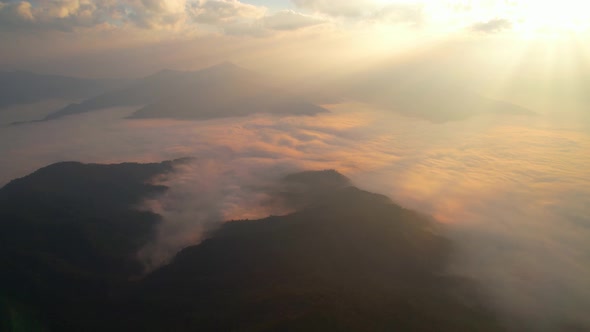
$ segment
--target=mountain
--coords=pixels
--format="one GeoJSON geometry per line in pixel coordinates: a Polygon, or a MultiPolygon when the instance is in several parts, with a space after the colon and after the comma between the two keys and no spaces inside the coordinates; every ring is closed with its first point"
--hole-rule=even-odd
{"type": "Polygon", "coordinates": [[[137,106],[141,108],[130,117],[135,118],[165,118],[188,119],[205,119],[248,115],[256,113],[266,113],[290,115],[315,115],[326,110],[276,88],[272,83],[253,73],[229,63],[223,63],[212,67],[193,72],[165,70],[136,81],[123,88],[100,95],[77,104],[72,104],[46,117],[45,120],[57,119],[64,116],[88,112],[118,106],[137,106]]]}
{"type": "Polygon", "coordinates": [[[441,59],[419,57],[402,63],[395,63],[379,61],[369,66],[336,77],[323,83],[328,86],[316,88],[320,90],[333,89],[338,94],[357,101],[370,104],[407,116],[419,118],[438,123],[464,120],[478,115],[495,114],[523,116],[535,116],[535,112],[524,107],[506,101],[490,98],[482,95],[476,91],[472,91],[460,68],[455,65],[444,65],[441,59]]]}
{"type": "Polygon", "coordinates": [[[24,71],[13,71],[11,72],[0,72],[0,100],[0,109],[13,105],[33,103],[49,99],[83,99],[95,96],[119,85],[123,81],[115,80],[87,79],[53,75],[44,75],[36,74],[24,71]]]}
{"type": "Polygon", "coordinates": [[[446,275],[445,270],[451,250],[450,242],[438,234],[435,226],[429,218],[395,204],[384,196],[364,191],[350,185],[348,180],[335,171],[296,173],[284,179],[280,191],[286,204],[300,206],[297,212],[283,216],[274,216],[259,220],[242,220],[227,223],[201,244],[182,250],[171,263],[149,275],[120,298],[127,311],[116,320],[127,322],[126,329],[149,331],[175,330],[180,331],[394,331],[497,331],[502,330],[479,301],[476,291],[469,282],[446,275]],[[311,192],[315,199],[304,204],[297,196],[311,192]]]}
{"type": "MultiPolygon", "coordinates": [[[[83,164],[75,162],[62,162],[45,167],[25,177],[12,181],[0,189],[0,263],[2,270],[0,277],[0,331],[20,330],[15,325],[38,321],[49,326],[52,331],[70,330],[68,315],[76,311],[82,319],[94,311],[98,312],[110,289],[143,272],[143,267],[135,257],[137,250],[153,239],[160,216],[150,212],[138,210],[137,206],[146,198],[164,192],[166,187],[149,184],[150,179],[173,171],[174,166],[183,160],[148,164],[127,163],[112,165],[83,164]],[[21,319],[6,317],[7,311],[9,315],[22,315],[21,319]]],[[[28,331],[46,330],[32,327],[23,327],[28,331]]]]}
{"type": "Polygon", "coordinates": [[[3,331],[31,330],[46,331],[336,331],[502,331],[493,316],[483,305],[475,286],[469,281],[447,275],[445,271],[452,248],[451,243],[440,234],[431,219],[393,203],[387,197],[358,189],[336,171],[304,172],[285,176],[273,190],[281,204],[298,208],[294,213],[257,220],[228,221],[201,243],[184,249],[167,265],[139,278],[132,253],[149,240],[159,217],[153,213],[137,211],[135,207],[142,198],[160,193],[166,188],[145,183],[152,177],[173,171],[176,161],[153,164],[85,165],[77,163],[59,163],[12,182],[0,190],[1,261],[3,268],[0,280],[0,325],[3,331]]]}
{"type": "Polygon", "coordinates": [[[426,80],[422,81],[406,82],[396,79],[389,83],[385,89],[378,93],[374,90],[368,89],[362,85],[352,88],[351,94],[361,101],[372,103],[378,106],[387,108],[404,115],[425,119],[435,122],[442,122],[464,120],[478,115],[491,114],[516,115],[533,116],[534,112],[523,107],[507,102],[484,97],[476,93],[445,82],[439,82],[426,80]]]}

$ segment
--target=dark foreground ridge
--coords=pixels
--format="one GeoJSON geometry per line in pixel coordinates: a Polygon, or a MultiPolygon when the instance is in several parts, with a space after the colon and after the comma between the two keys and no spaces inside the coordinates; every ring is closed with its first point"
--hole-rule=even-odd
{"type": "Polygon", "coordinates": [[[473,285],[468,281],[446,275],[445,268],[452,248],[448,240],[439,235],[431,219],[397,205],[384,196],[364,191],[352,186],[349,180],[335,171],[305,172],[287,176],[278,184],[277,199],[298,209],[291,215],[227,222],[201,244],[183,249],[171,263],[141,278],[133,278],[139,269],[132,253],[148,241],[159,217],[149,212],[140,212],[133,208],[142,198],[162,192],[166,188],[145,184],[149,179],[173,169],[172,161],[158,164],[83,165],[76,163],[55,164],[9,184],[0,190],[2,259],[3,272],[1,276],[2,331],[16,331],[15,326],[25,322],[30,330],[69,331],[457,331],[501,331],[495,320],[483,306],[473,285]]]}
{"type": "Polygon", "coordinates": [[[147,183],[150,179],[173,171],[174,166],[184,160],[148,164],[127,163],[111,165],[83,164],[76,162],[62,162],[45,167],[25,177],[12,181],[0,189],[0,265],[2,269],[0,276],[0,331],[46,331],[40,327],[48,327],[50,331],[76,330],[82,327],[71,322],[77,319],[84,321],[87,313],[101,307],[97,303],[104,302],[109,290],[135,276],[141,275],[143,267],[135,258],[136,252],[153,238],[160,217],[154,213],[136,210],[137,205],[150,196],[161,194],[167,188],[147,183]],[[72,314],[81,316],[74,319],[72,314]]]}

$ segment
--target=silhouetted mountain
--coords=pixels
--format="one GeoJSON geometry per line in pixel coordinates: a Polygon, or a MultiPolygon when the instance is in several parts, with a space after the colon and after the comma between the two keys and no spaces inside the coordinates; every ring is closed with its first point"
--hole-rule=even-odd
{"type": "Polygon", "coordinates": [[[130,227],[140,232],[136,235],[111,227],[104,233],[102,224],[128,225],[129,220],[101,218],[121,210],[128,213],[139,197],[156,193],[164,189],[145,184],[148,177],[171,170],[172,163],[140,165],[89,166],[68,163],[54,165],[7,185],[0,193],[10,213],[3,216],[2,223],[15,224],[9,220],[22,220],[31,227],[4,226],[3,237],[13,239],[2,244],[9,249],[2,251],[4,272],[1,282],[5,305],[15,318],[37,311],[38,323],[57,331],[420,331],[501,331],[494,319],[482,305],[474,286],[467,281],[446,275],[445,270],[452,249],[449,241],[439,235],[431,219],[396,205],[385,196],[367,192],[351,186],[349,180],[335,171],[305,172],[287,176],[281,182],[285,198],[310,194],[315,200],[291,202],[301,207],[296,213],[251,221],[243,220],[226,223],[201,244],[183,249],[171,263],[137,280],[104,280],[104,271],[84,265],[100,264],[102,256],[87,255],[84,263],[69,256],[92,252],[81,244],[97,238],[96,243],[128,243],[120,253],[129,253],[144,241],[157,216],[146,212],[143,227],[132,221],[130,227]],[[47,238],[60,239],[67,243],[52,244],[47,238]],[[96,213],[98,220],[86,220],[96,213]],[[61,182],[69,183],[59,190],[61,182]]]}
{"type": "Polygon", "coordinates": [[[118,106],[139,106],[143,107],[130,117],[137,118],[166,118],[189,119],[204,119],[247,115],[257,113],[289,114],[296,115],[313,115],[326,110],[280,90],[259,76],[253,73],[229,63],[222,64],[194,72],[185,72],[165,70],[139,80],[124,88],[95,97],[78,104],[72,104],[61,110],[47,116],[46,120],[55,119],[68,115],[88,112],[118,106]]]}
{"type": "Polygon", "coordinates": [[[466,281],[445,276],[444,271],[450,251],[450,243],[436,233],[435,227],[429,219],[395,204],[384,196],[370,193],[347,185],[344,177],[333,171],[316,173],[307,172],[289,176],[284,180],[293,184],[299,180],[302,188],[311,186],[316,199],[294,214],[253,221],[235,221],[226,224],[200,245],[187,248],[177,255],[173,262],[148,276],[121,299],[125,308],[132,308],[117,319],[127,321],[130,330],[157,331],[169,329],[180,331],[204,330],[209,331],[394,331],[499,331],[498,327],[487,311],[479,306],[477,297],[466,281]]]}
{"type": "Polygon", "coordinates": [[[277,204],[289,209],[301,209],[317,202],[321,202],[325,201],[326,197],[335,191],[352,185],[349,179],[334,170],[326,170],[322,171],[308,171],[286,175],[280,182],[273,195],[273,204],[277,204]]]}
{"type": "Polygon", "coordinates": [[[0,106],[0,110],[4,107],[17,104],[24,104],[37,102],[49,99],[85,99],[102,93],[109,89],[117,87],[123,81],[115,80],[85,79],[54,75],[43,75],[22,71],[14,71],[12,72],[0,72],[0,106]]]}
{"type": "MultiPolygon", "coordinates": [[[[172,171],[174,164],[182,161],[153,164],[141,164],[129,163],[114,165],[101,165],[64,162],[45,167],[28,176],[10,182],[0,190],[0,263],[2,270],[0,277],[0,308],[24,305],[23,320],[27,321],[34,320],[35,312],[40,312],[39,320],[50,322],[51,330],[59,331],[69,326],[67,315],[79,309],[82,320],[92,303],[103,301],[110,288],[142,273],[143,268],[135,256],[137,251],[152,239],[160,217],[154,213],[138,210],[137,206],[145,198],[162,193],[167,188],[146,183],[153,177],[172,171]]],[[[0,319],[0,327],[6,325],[6,320],[0,319]]],[[[1,327],[1,331],[12,331],[1,327]]]]}

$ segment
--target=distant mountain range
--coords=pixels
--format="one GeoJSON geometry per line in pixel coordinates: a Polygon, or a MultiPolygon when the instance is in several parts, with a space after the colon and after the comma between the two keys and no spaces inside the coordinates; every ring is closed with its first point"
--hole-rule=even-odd
{"type": "Polygon", "coordinates": [[[475,288],[469,281],[446,275],[445,270],[452,247],[449,241],[440,235],[431,219],[393,203],[387,197],[358,189],[345,177],[335,171],[306,172],[289,175],[277,184],[276,199],[298,211],[289,215],[227,222],[200,244],[182,250],[171,263],[144,276],[134,253],[153,238],[160,217],[154,213],[137,210],[137,204],[144,198],[162,193],[166,188],[149,184],[151,178],[174,171],[175,165],[185,160],[152,164],[90,165],[70,162],[51,165],[23,178],[12,181],[0,190],[0,329],[6,331],[147,331],[502,331],[493,316],[482,304],[475,288]]]}
{"type": "Polygon", "coordinates": [[[7,72],[0,72],[0,112],[3,108],[14,105],[32,103],[52,99],[63,99],[67,100],[84,99],[97,95],[105,91],[116,87],[124,83],[124,80],[104,79],[90,79],[78,78],[55,75],[47,75],[37,74],[25,71],[11,71],[7,72]]]}
{"type": "MultiPolygon", "coordinates": [[[[34,74],[26,72],[0,72],[0,83],[4,88],[0,93],[0,107],[52,99],[81,99],[80,103],[73,103],[46,116],[41,121],[57,119],[66,116],[117,107],[135,107],[139,108],[129,118],[166,118],[198,120],[249,115],[259,113],[286,115],[313,115],[328,111],[303,98],[280,89],[276,83],[231,63],[226,62],[215,66],[196,71],[163,70],[147,77],[134,80],[97,80],[34,74]]],[[[451,68],[439,74],[429,62],[416,61],[405,64],[388,65],[384,64],[350,73],[323,78],[317,82],[308,82],[309,87],[295,87],[309,96],[328,91],[334,100],[345,99],[367,103],[405,115],[422,118],[435,122],[457,121],[484,114],[535,115],[533,111],[511,103],[486,97],[454,83],[451,68]]]]}
{"type": "Polygon", "coordinates": [[[453,70],[460,72],[460,68],[444,68],[441,73],[441,66],[433,66],[430,60],[418,59],[402,64],[379,64],[341,77],[334,83],[340,94],[356,100],[368,103],[408,116],[426,119],[433,122],[459,121],[480,115],[491,114],[518,115],[533,116],[535,112],[526,108],[509,102],[486,97],[471,90],[469,86],[464,86],[454,77],[453,70]]]}
{"type": "Polygon", "coordinates": [[[70,115],[84,113],[118,106],[137,106],[141,108],[130,117],[132,118],[164,118],[187,119],[206,119],[249,115],[259,113],[290,115],[313,115],[328,111],[322,108],[281,90],[258,75],[227,62],[203,70],[188,72],[164,70],[152,75],[132,82],[123,87],[68,106],[47,116],[44,120],[51,120],[70,115]]]}

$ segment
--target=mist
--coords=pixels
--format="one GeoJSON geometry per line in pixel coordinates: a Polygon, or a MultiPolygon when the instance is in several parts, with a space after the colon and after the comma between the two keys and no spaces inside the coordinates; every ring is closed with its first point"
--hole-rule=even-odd
{"type": "Polygon", "coordinates": [[[124,119],[137,108],[117,108],[45,122],[3,127],[0,131],[0,154],[4,156],[0,178],[2,184],[54,162],[68,160],[97,163],[111,163],[127,161],[147,162],[192,157],[171,175],[153,180],[170,188],[164,196],[146,201],[137,208],[150,210],[163,216],[156,241],[138,253],[148,269],[153,269],[167,262],[184,247],[197,244],[224,221],[259,218],[290,213],[289,208],[272,203],[272,189],[284,175],[301,170],[335,169],[347,176],[360,188],[388,195],[401,205],[435,216],[456,246],[450,273],[476,279],[487,292],[490,301],[511,326],[551,331],[590,327],[586,313],[590,308],[590,268],[586,265],[589,250],[590,180],[590,137],[574,123],[569,126],[552,124],[550,116],[485,115],[466,120],[439,124],[402,116],[364,104],[346,103],[324,106],[332,112],[311,117],[277,117],[265,115],[202,121],[124,119]]]}
{"type": "Polygon", "coordinates": [[[0,111],[0,186],[52,163],[68,161],[91,163],[149,162],[187,158],[173,172],[151,180],[168,188],[164,194],[145,200],[136,207],[162,216],[155,239],[136,254],[148,273],[166,265],[184,248],[201,243],[225,222],[289,214],[295,209],[276,200],[283,176],[303,170],[338,170],[359,188],[387,196],[404,207],[432,216],[455,247],[447,273],[475,280],[510,331],[590,331],[590,177],[590,60],[590,6],[581,1],[504,1],[282,0],[22,1],[0,0],[0,36],[7,46],[0,55],[0,70],[9,72],[1,87],[4,99],[0,111]],[[156,73],[195,71],[228,61],[253,72],[252,80],[212,83],[208,77],[195,86],[187,81],[149,80],[156,73]],[[300,101],[329,110],[325,112],[269,114],[275,111],[302,111],[300,101]],[[128,118],[142,108],[157,105],[153,119],[128,118]],[[298,99],[285,98],[291,103],[273,103],[280,91],[298,99]],[[46,74],[71,76],[60,84],[54,75],[34,82],[46,74]],[[233,112],[220,114],[220,105],[233,112]],[[63,117],[51,116],[61,109],[63,117]],[[234,98],[245,91],[246,98],[234,98]],[[259,90],[252,85],[260,79],[259,90]]]}

